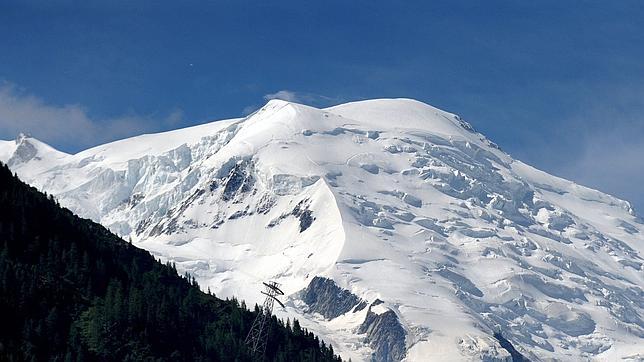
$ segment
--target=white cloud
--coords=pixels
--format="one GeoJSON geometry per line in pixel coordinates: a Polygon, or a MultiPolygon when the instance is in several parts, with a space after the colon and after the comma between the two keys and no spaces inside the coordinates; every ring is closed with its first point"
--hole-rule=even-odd
{"type": "MultiPolygon", "coordinates": [[[[317,94],[293,91],[289,90],[280,90],[276,92],[263,95],[265,101],[276,99],[318,107],[326,107],[340,103],[344,100],[340,97],[329,97],[317,94]]],[[[243,108],[242,113],[244,115],[249,115],[262,106],[257,104],[253,104],[243,108]]]]}
{"type": "Polygon", "coordinates": [[[644,210],[644,190],[641,185],[644,181],[644,141],[641,137],[644,133],[644,127],[636,127],[632,128],[616,125],[613,130],[601,129],[584,136],[581,151],[578,156],[566,162],[562,162],[557,173],[574,180],[581,184],[598,189],[634,203],[640,216],[644,210]]]}
{"type": "Polygon", "coordinates": [[[318,94],[302,92],[298,92],[290,90],[280,90],[276,92],[264,95],[263,97],[266,101],[274,99],[278,99],[291,102],[304,104],[319,107],[324,107],[336,104],[342,102],[342,98],[338,97],[330,97],[318,94]]]}
{"type": "Polygon", "coordinates": [[[250,105],[245,107],[244,107],[242,111],[242,115],[245,116],[249,115],[254,112],[260,107],[256,105],[250,105]]]}
{"type": "Polygon", "coordinates": [[[165,118],[164,123],[170,126],[180,125],[179,124],[185,119],[183,110],[176,108],[174,109],[173,109],[169,115],[165,118]]]}
{"type": "Polygon", "coordinates": [[[298,94],[295,92],[287,90],[280,90],[276,92],[264,95],[263,99],[267,100],[278,99],[291,102],[300,103],[302,102],[302,97],[298,94]]]}
{"type": "Polygon", "coordinates": [[[26,132],[43,141],[52,145],[75,149],[94,145],[113,140],[146,132],[158,131],[164,128],[178,125],[184,117],[181,110],[175,109],[167,116],[159,120],[148,117],[136,115],[127,115],[106,119],[92,119],[85,108],[76,104],[71,104],[59,106],[49,104],[36,96],[28,94],[9,83],[0,83],[0,139],[11,139],[21,132],[26,132]]]}
{"type": "Polygon", "coordinates": [[[61,142],[73,136],[80,140],[86,140],[94,137],[98,130],[98,126],[88,118],[84,109],[77,105],[67,105],[60,107],[51,106],[46,104],[39,98],[23,94],[10,84],[3,84],[0,88],[0,134],[6,137],[22,132],[28,132],[37,137],[45,138],[53,142],[61,142]]]}
{"type": "Polygon", "coordinates": [[[641,185],[644,181],[644,100],[644,90],[638,87],[626,89],[617,88],[610,92],[610,96],[586,103],[575,118],[563,121],[567,126],[559,130],[567,135],[570,142],[556,147],[561,153],[553,171],[557,174],[587,186],[592,187],[632,202],[641,216],[644,211],[644,189],[641,185]]]}

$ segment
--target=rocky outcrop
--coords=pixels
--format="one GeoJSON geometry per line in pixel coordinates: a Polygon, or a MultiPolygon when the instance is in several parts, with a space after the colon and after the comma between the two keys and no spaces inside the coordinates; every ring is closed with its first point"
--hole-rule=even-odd
{"type": "MultiPolygon", "coordinates": [[[[358,328],[357,333],[366,335],[366,341],[373,350],[372,361],[394,362],[400,361],[404,358],[406,350],[405,343],[405,332],[395,312],[385,306],[382,301],[377,300],[369,306],[364,322],[358,328]]],[[[300,292],[300,298],[308,305],[308,312],[316,312],[328,319],[332,319],[349,312],[357,312],[362,310],[367,306],[366,302],[346,289],[340,288],[333,280],[317,276],[312,279],[307,288],[300,292]]]]}
{"type": "Polygon", "coordinates": [[[352,310],[356,311],[364,308],[365,302],[349,291],[338,286],[333,280],[317,276],[311,280],[308,287],[303,290],[300,295],[302,300],[307,304],[310,312],[316,312],[328,319],[332,319],[337,317],[352,310]]]}
{"type": "Polygon", "coordinates": [[[405,332],[395,312],[389,308],[385,307],[382,301],[376,300],[369,308],[365,320],[359,328],[357,333],[366,333],[366,339],[373,350],[372,361],[393,362],[401,361],[404,358],[406,350],[405,345],[405,332]]]}
{"type": "Polygon", "coordinates": [[[516,349],[507,339],[503,337],[501,333],[498,332],[493,335],[498,341],[501,347],[505,349],[511,356],[513,362],[529,362],[529,360],[518,351],[516,349]]]}
{"type": "Polygon", "coordinates": [[[315,219],[312,212],[309,208],[311,201],[310,199],[304,199],[298,203],[292,211],[281,215],[277,218],[271,221],[266,227],[270,228],[274,227],[279,224],[285,219],[290,216],[293,216],[299,220],[299,232],[301,233],[307,230],[312,224],[315,219]]]}
{"type": "Polygon", "coordinates": [[[25,163],[37,157],[38,151],[34,145],[28,141],[28,136],[21,133],[16,140],[17,147],[14,153],[11,158],[7,162],[8,167],[12,167],[22,163],[25,163]]]}
{"type": "Polygon", "coordinates": [[[308,209],[310,201],[305,203],[303,202],[298,203],[292,213],[292,215],[298,218],[300,227],[300,232],[302,232],[309,228],[315,219],[312,215],[312,210],[308,209]]]}
{"type": "Polygon", "coordinates": [[[235,165],[230,171],[227,177],[224,181],[224,189],[222,193],[222,200],[227,201],[232,200],[238,193],[242,193],[250,191],[254,183],[254,179],[249,171],[250,163],[245,160],[241,160],[235,164],[235,165]]]}

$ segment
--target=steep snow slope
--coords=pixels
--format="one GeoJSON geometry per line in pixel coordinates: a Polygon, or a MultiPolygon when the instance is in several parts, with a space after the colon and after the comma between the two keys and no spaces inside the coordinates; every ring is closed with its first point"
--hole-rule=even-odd
{"type": "MultiPolygon", "coordinates": [[[[409,99],[361,101],[323,109],[274,100],[248,117],[154,135],[146,135],[101,146],[71,156],[40,147],[32,157],[16,157],[15,143],[0,143],[0,159],[9,163],[25,180],[58,197],[63,205],[106,226],[197,277],[201,285],[224,297],[237,296],[253,303],[261,301],[260,282],[269,279],[279,281],[287,293],[286,309],[278,311],[278,316],[295,318],[333,344],[345,357],[355,360],[511,360],[510,354],[493,335],[499,333],[530,360],[556,360],[644,358],[642,249],[644,225],[627,202],[536,170],[513,159],[455,115],[409,99]]],[[[24,143],[43,145],[34,139],[22,137],[24,143]]]]}

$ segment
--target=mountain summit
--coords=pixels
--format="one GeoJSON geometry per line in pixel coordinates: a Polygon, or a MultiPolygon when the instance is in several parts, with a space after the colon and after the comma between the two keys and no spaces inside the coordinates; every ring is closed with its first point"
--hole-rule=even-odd
{"type": "Polygon", "coordinates": [[[456,115],[407,99],[378,99],[320,109],[275,99],[245,118],[225,120],[169,132],[141,136],[106,144],[72,155],[35,148],[37,153],[25,158],[14,141],[0,143],[0,157],[26,181],[58,198],[59,202],[81,216],[88,217],[196,277],[200,284],[222,297],[235,296],[252,303],[261,301],[260,282],[270,279],[282,284],[287,295],[286,308],[277,312],[279,317],[297,317],[304,326],[329,341],[345,359],[389,361],[467,360],[506,361],[522,358],[575,360],[593,358],[607,360],[644,358],[641,342],[644,334],[643,222],[626,201],[545,173],[514,159],[456,115]]]}

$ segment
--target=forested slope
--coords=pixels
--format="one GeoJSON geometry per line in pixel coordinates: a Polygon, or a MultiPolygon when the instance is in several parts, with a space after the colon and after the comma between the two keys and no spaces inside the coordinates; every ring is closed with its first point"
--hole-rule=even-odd
{"type": "MultiPolygon", "coordinates": [[[[251,312],[234,300],[222,300],[201,291],[195,281],[187,277],[180,277],[172,265],[163,265],[146,252],[120,239],[98,224],[78,217],[59,206],[55,200],[24,184],[2,163],[0,173],[0,361],[38,360],[102,360],[184,360],[197,361],[204,360],[239,361],[253,360],[243,343],[257,310],[251,312]]],[[[284,323],[272,317],[266,359],[277,361],[336,361],[333,351],[311,333],[299,327],[299,323],[284,323]]]]}

